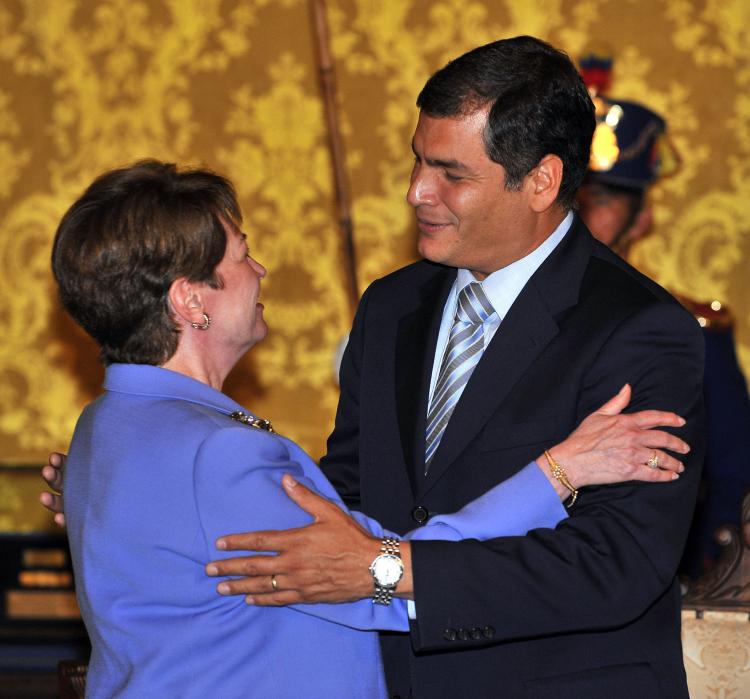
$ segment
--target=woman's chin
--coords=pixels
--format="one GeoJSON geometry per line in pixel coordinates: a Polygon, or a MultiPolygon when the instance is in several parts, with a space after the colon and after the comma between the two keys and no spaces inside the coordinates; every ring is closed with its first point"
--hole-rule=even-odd
{"type": "Polygon", "coordinates": [[[269,330],[268,324],[266,322],[262,317],[258,317],[256,321],[254,330],[253,335],[252,343],[250,346],[250,348],[263,341],[267,337],[269,330]]]}

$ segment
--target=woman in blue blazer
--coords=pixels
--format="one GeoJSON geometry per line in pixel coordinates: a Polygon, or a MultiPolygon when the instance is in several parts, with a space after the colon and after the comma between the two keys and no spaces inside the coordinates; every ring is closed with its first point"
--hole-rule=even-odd
{"type": "MultiPolygon", "coordinates": [[[[252,607],[237,598],[220,596],[203,568],[217,555],[213,541],[224,532],[247,529],[281,529],[309,524],[311,517],[286,496],[280,481],[285,474],[346,509],[317,467],[299,447],[220,391],[226,376],[241,356],[268,333],[258,292],[266,270],[249,255],[234,191],[227,180],[206,171],[178,171],[173,165],[147,161],[100,176],[65,215],[57,231],[52,258],[62,302],[74,319],[98,342],[106,369],[103,395],[85,409],[75,429],[65,472],[66,513],[80,608],[92,642],[87,697],[290,697],[386,697],[376,629],[407,630],[405,601],[270,608],[252,607]]],[[[561,503],[567,492],[545,467],[532,462],[516,476],[453,515],[434,516],[414,537],[450,539],[520,534],[537,527],[552,527],[566,515],[561,503]]],[[[616,476],[603,446],[592,438],[566,461],[569,476],[577,485],[633,478],[633,464],[622,463],[616,476]]],[[[350,515],[377,540],[389,534],[378,523],[356,512],[350,515]]],[[[595,436],[603,416],[594,414],[579,428],[595,436]]],[[[642,474],[648,480],[668,480],[671,471],[642,474]]],[[[621,396],[603,411],[613,414],[626,403],[621,396]]],[[[660,424],[674,424],[675,416],[661,414],[660,424]]],[[[615,431],[622,444],[629,436],[619,426],[615,431]]]]}

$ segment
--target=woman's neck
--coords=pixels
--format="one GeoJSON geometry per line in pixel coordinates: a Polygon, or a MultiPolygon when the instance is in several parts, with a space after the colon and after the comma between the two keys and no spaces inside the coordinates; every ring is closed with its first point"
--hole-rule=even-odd
{"type": "Polygon", "coordinates": [[[221,366],[222,362],[217,362],[215,358],[207,358],[196,353],[178,350],[162,367],[185,375],[210,386],[215,389],[221,391],[225,379],[231,369],[221,366]]]}

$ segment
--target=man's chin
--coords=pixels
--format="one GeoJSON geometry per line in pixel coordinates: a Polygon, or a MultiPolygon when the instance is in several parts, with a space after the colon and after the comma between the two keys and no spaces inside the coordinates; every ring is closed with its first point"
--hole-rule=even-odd
{"type": "Polygon", "coordinates": [[[450,262],[450,255],[443,245],[439,244],[433,239],[422,236],[418,239],[417,249],[420,256],[424,259],[431,262],[452,266],[450,262]]]}

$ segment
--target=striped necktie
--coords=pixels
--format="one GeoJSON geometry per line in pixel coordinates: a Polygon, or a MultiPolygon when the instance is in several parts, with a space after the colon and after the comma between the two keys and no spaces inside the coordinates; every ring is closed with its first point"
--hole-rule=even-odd
{"type": "Polygon", "coordinates": [[[495,313],[480,284],[474,281],[462,289],[458,296],[456,315],[443,358],[439,374],[430,403],[427,419],[425,462],[425,476],[445,430],[453,410],[464,388],[481,357],[484,346],[483,323],[495,313]]]}

